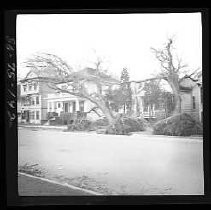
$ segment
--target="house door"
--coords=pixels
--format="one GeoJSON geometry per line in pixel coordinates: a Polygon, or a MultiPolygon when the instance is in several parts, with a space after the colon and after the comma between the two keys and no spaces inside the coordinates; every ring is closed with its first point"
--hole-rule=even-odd
{"type": "Polygon", "coordinates": [[[64,112],[67,113],[68,113],[69,109],[69,103],[64,103],[64,112]]]}
{"type": "Polygon", "coordinates": [[[30,118],[29,115],[29,111],[24,111],[24,115],[27,123],[28,121],[29,123],[30,118]]]}
{"type": "Polygon", "coordinates": [[[72,112],[74,113],[76,110],[76,102],[74,100],[72,103],[72,112]]]}

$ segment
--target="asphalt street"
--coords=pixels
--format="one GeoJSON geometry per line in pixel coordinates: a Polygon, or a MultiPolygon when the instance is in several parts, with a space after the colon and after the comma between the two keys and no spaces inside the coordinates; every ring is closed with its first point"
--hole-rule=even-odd
{"type": "Polygon", "coordinates": [[[25,164],[32,165],[37,164],[37,168],[43,171],[46,178],[62,183],[67,183],[71,185],[108,195],[204,195],[203,151],[203,139],[199,137],[193,138],[159,136],[138,134],[134,134],[130,136],[107,135],[92,133],[78,132],[66,132],[50,130],[28,129],[20,128],[18,132],[19,147],[18,148],[18,163],[20,167],[25,164]]]}

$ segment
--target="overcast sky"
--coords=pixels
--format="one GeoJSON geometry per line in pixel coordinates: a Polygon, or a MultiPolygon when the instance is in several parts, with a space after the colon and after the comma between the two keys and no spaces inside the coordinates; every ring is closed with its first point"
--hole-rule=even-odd
{"type": "Polygon", "coordinates": [[[201,17],[201,13],[172,13],[170,14],[63,14],[29,15],[18,15],[17,20],[17,53],[18,75],[25,76],[27,70],[22,63],[36,53],[43,52],[51,53],[57,55],[69,63],[75,69],[83,68],[87,66],[91,67],[97,56],[102,57],[105,61],[104,66],[113,74],[119,76],[122,69],[126,66],[130,73],[131,79],[139,80],[151,77],[160,67],[150,49],[152,47],[156,48],[163,47],[168,38],[173,37],[177,54],[188,65],[190,70],[202,67],[202,38],[201,17]]]}

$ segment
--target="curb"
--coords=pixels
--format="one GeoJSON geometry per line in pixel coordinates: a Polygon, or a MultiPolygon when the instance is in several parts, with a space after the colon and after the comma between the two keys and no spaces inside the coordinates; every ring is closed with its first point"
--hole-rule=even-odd
{"type": "MultiPolygon", "coordinates": [[[[173,136],[161,135],[149,134],[145,133],[141,133],[131,132],[131,135],[128,136],[131,136],[135,134],[136,135],[145,136],[149,137],[150,136],[161,138],[173,138],[171,139],[178,138],[176,139],[183,138],[187,139],[203,141],[203,136],[173,136]]],[[[56,130],[65,131],[66,127],[60,127],[48,126],[50,127],[46,126],[38,126],[22,125],[18,125],[18,127],[23,128],[41,129],[45,130],[49,129],[56,130]]],[[[102,134],[105,135],[107,134],[101,133],[94,132],[94,133],[98,134],[102,134]]],[[[88,132],[86,132],[81,131],[83,132],[78,132],[81,133],[86,133],[88,132]]],[[[77,132],[71,132],[74,133],[79,133],[76,131],[77,132]]],[[[89,133],[91,133],[90,131],[89,133]]]]}
{"type": "Polygon", "coordinates": [[[30,125],[32,126],[28,125],[29,126],[25,125],[19,125],[17,126],[21,128],[25,128],[40,129],[51,129],[58,130],[62,130],[67,129],[65,127],[61,127],[47,126],[36,126],[30,125]]]}
{"type": "Polygon", "coordinates": [[[33,176],[34,175],[25,174],[27,173],[18,172],[18,174],[22,174],[21,175],[36,179],[44,181],[49,183],[56,184],[61,186],[70,188],[70,189],[82,191],[90,194],[95,195],[102,196],[103,194],[95,192],[94,191],[85,189],[78,187],[65,183],[63,184],[56,181],[50,180],[45,178],[33,176]]]}
{"type": "MultiPolygon", "coordinates": [[[[189,142],[203,143],[203,137],[189,137],[173,136],[157,135],[153,135],[154,138],[150,140],[156,141],[161,140],[170,141],[189,142]]],[[[141,135],[144,137],[151,137],[151,135],[141,135]]],[[[140,137],[142,136],[140,135],[139,135],[140,137]]]]}

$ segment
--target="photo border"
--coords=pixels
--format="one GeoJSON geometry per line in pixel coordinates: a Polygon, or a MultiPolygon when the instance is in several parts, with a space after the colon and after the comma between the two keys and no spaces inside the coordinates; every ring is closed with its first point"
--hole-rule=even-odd
{"type": "Polygon", "coordinates": [[[203,127],[204,131],[203,138],[204,174],[204,195],[159,195],[153,196],[149,195],[145,196],[137,196],[133,195],[125,196],[48,196],[38,196],[26,197],[18,195],[18,185],[17,181],[18,173],[18,143],[17,120],[17,77],[16,34],[16,17],[20,14],[111,14],[146,13],[184,13],[201,12],[202,16],[202,52],[203,86],[203,90],[209,90],[209,18],[209,9],[205,8],[148,8],[137,9],[76,9],[70,10],[64,9],[54,10],[56,9],[48,10],[6,10],[4,13],[4,64],[5,90],[5,126],[6,138],[5,142],[6,150],[5,149],[6,165],[5,169],[6,175],[5,179],[6,183],[5,187],[6,193],[6,201],[8,206],[46,205],[88,205],[92,204],[99,205],[112,205],[116,204],[127,205],[150,204],[166,204],[185,203],[198,204],[211,203],[210,160],[210,132],[208,115],[209,117],[209,91],[204,91],[203,101],[206,101],[206,106],[203,102],[203,127]]]}

